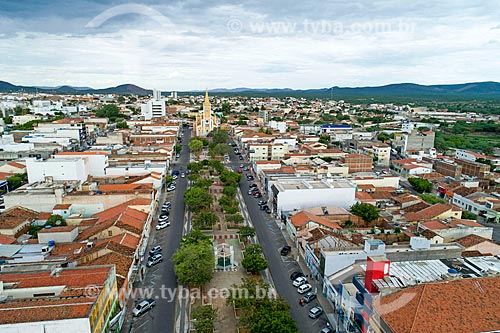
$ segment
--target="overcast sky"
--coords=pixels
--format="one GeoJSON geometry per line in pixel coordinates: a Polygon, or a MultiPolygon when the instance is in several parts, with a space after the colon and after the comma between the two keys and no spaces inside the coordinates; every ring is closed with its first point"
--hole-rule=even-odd
{"type": "Polygon", "coordinates": [[[281,0],[224,0],[146,1],[132,2],[97,0],[72,1],[68,0],[0,0],[0,79],[14,84],[47,86],[68,85],[101,88],[126,83],[133,83],[146,88],[159,88],[163,90],[180,90],[246,87],[315,88],[338,86],[367,86],[406,82],[426,84],[484,81],[500,81],[500,1],[496,0],[333,0],[311,1],[281,0]]]}

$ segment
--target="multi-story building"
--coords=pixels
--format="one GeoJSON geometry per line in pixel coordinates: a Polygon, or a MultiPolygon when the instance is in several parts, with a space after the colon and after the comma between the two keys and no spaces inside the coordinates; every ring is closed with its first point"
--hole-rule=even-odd
{"type": "Polygon", "coordinates": [[[63,119],[57,120],[50,123],[40,123],[33,129],[32,133],[23,137],[23,142],[38,143],[58,143],[62,145],[66,145],[69,143],[70,146],[75,149],[86,149],[92,142],[92,138],[89,136],[87,128],[82,118],[65,118],[63,119]]]}
{"type": "Polygon", "coordinates": [[[482,179],[486,177],[490,172],[490,166],[486,164],[458,159],[455,159],[455,163],[462,166],[462,174],[465,175],[482,179]]]}
{"type": "Polygon", "coordinates": [[[162,118],[166,117],[166,99],[161,97],[161,91],[155,89],[153,92],[153,98],[144,104],[141,104],[141,114],[145,120],[150,120],[153,118],[162,118]]]}
{"type": "Polygon", "coordinates": [[[456,180],[460,180],[462,173],[462,166],[455,163],[454,161],[445,159],[436,159],[438,160],[434,160],[433,165],[434,170],[442,175],[454,178],[456,180]]]}
{"type": "Polygon", "coordinates": [[[349,173],[366,172],[371,172],[372,170],[373,165],[373,161],[372,157],[366,155],[360,154],[348,154],[344,157],[343,158],[343,162],[347,165],[349,169],[349,173]]]}
{"type": "Polygon", "coordinates": [[[288,145],[280,144],[248,144],[248,148],[249,156],[250,161],[267,160],[279,160],[283,159],[288,152],[288,145]]]}
{"type": "Polygon", "coordinates": [[[32,159],[26,159],[26,164],[29,183],[41,182],[50,179],[50,181],[69,181],[73,180],[78,181],[86,181],[89,175],[89,164],[88,160],[81,157],[74,157],[70,158],[55,158],[44,160],[32,159]]]}
{"type": "Polygon", "coordinates": [[[194,132],[195,136],[201,137],[205,137],[216,128],[219,127],[219,120],[217,116],[213,113],[211,109],[211,105],[208,94],[208,89],[205,95],[205,99],[203,105],[203,109],[196,114],[196,118],[194,126],[194,132]]]}
{"type": "Polygon", "coordinates": [[[263,124],[266,125],[268,124],[269,120],[269,113],[268,111],[264,109],[265,110],[260,109],[258,113],[258,118],[262,119],[263,124]]]}
{"type": "Polygon", "coordinates": [[[391,148],[389,145],[385,144],[373,144],[370,146],[363,149],[370,155],[373,156],[374,162],[375,160],[376,165],[388,167],[390,163],[390,160],[391,148]]]}
{"type": "MultiPolygon", "coordinates": [[[[25,271],[0,274],[0,296],[3,300],[0,304],[0,332],[43,332],[52,333],[61,332],[98,333],[109,332],[110,326],[119,325],[120,321],[114,318],[118,304],[118,293],[116,279],[115,266],[96,266],[81,268],[55,268],[51,270],[37,271],[25,271]]],[[[119,330],[120,327],[112,327],[119,330]]]]}
{"type": "Polygon", "coordinates": [[[422,151],[427,152],[431,149],[434,148],[435,132],[429,131],[421,132],[417,130],[413,130],[412,132],[405,136],[404,143],[403,152],[404,150],[406,156],[406,151],[422,151]]]}

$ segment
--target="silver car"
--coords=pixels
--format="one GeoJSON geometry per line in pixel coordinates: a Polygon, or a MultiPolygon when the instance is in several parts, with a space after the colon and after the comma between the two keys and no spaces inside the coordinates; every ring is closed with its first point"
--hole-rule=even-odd
{"type": "Polygon", "coordinates": [[[142,301],[137,305],[134,308],[132,312],[135,317],[139,316],[143,314],[151,309],[156,305],[156,301],[153,299],[147,299],[142,301]]]}

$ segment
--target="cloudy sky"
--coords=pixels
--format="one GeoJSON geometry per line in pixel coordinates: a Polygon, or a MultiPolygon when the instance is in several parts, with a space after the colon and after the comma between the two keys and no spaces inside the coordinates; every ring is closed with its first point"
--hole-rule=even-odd
{"type": "Polygon", "coordinates": [[[349,0],[307,1],[285,0],[223,0],[143,1],[133,2],[98,0],[0,0],[0,79],[16,84],[45,86],[68,85],[100,88],[131,82],[146,88],[159,88],[165,90],[178,90],[246,87],[313,88],[336,86],[365,86],[404,82],[427,84],[500,80],[500,1],[496,0],[349,0]]]}

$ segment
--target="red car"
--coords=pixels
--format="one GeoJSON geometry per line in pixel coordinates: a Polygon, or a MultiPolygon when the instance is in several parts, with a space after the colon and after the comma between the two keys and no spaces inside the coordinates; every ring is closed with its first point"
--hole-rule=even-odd
{"type": "Polygon", "coordinates": [[[240,173],[241,175],[243,171],[240,167],[238,170],[239,175],[240,173]]]}

